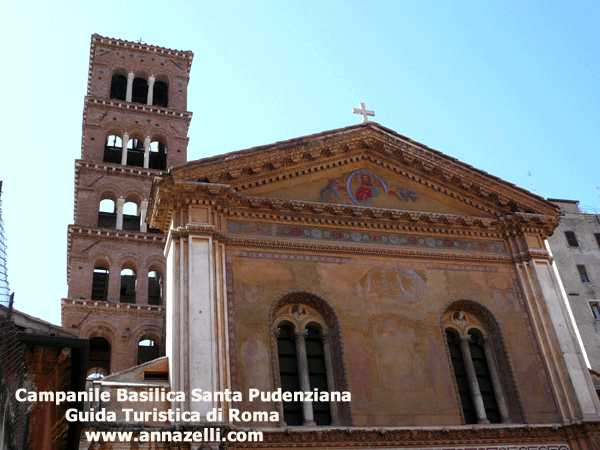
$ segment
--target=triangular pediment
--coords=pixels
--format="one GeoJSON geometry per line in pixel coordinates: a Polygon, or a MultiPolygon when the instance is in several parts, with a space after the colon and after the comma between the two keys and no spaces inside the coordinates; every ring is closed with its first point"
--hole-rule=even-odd
{"type": "Polygon", "coordinates": [[[174,180],[227,185],[240,195],[306,202],[316,202],[386,209],[488,217],[502,217],[518,212],[533,214],[556,215],[556,208],[544,199],[388,129],[376,123],[363,124],[190,162],[172,169],[171,174],[174,180]]]}
{"type": "Polygon", "coordinates": [[[490,213],[451,197],[446,193],[442,193],[376,163],[363,161],[341,168],[335,168],[272,184],[251,188],[244,191],[245,195],[286,200],[292,200],[364,207],[446,214],[492,217],[490,213]]]}

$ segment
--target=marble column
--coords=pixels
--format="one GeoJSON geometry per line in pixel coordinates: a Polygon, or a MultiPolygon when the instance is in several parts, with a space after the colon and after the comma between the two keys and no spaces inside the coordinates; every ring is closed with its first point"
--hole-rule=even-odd
{"type": "Polygon", "coordinates": [[[123,165],[127,165],[127,161],[128,145],[129,137],[128,133],[124,133],[122,140],[122,153],[121,164],[123,165]]]}
{"type": "Polygon", "coordinates": [[[126,100],[126,101],[131,103],[132,99],[132,94],[133,82],[135,77],[134,72],[129,72],[127,78],[126,100]]]}
{"type": "Polygon", "coordinates": [[[148,202],[147,200],[143,200],[141,204],[140,211],[140,231],[143,232],[147,232],[147,226],[146,219],[148,207],[148,202]]]}
{"type": "Polygon", "coordinates": [[[488,337],[483,337],[483,347],[493,387],[501,418],[502,423],[510,423],[511,421],[509,415],[506,399],[502,388],[502,384],[499,378],[497,368],[494,363],[495,359],[494,355],[490,347],[490,343],[488,337]]]}
{"type": "MultiPolygon", "coordinates": [[[[306,337],[306,330],[296,330],[296,344],[298,368],[301,391],[306,392],[310,391],[310,383],[306,350],[305,335],[306,337]]],[[[302,405],[304,419],[303,426],[312,426],[316,425],[312,407],[312,402],[304,401],[302,405]]]]}
{"type": "Polygon", "coordinates": [[[151,138],[147,136],[144,141],[144,160],[143,167],[148,169],[149,165],[149,156],[150,152],[151,138]]]}
{"type": "Polygon", "coordinates": [[[147,101],[147,105],[152,105],[153,101],[153,91],[155,80],[155,76],[151,75],[148,80],[148,88],[147,101]]]}
{"type": "Polygon", "coordinates": [[[122,196],[117,200],[116,205],[116,215],[117,213],[116,222],[116,229],[121,230],[123,229],[123,211],[125,200],[122,196]]]}
{"type": "Polygon", "coordinates": [[[467,374],[467,378],[476,413],[478,423],[482,424],[486,424],[490,423],[487,418],[483,401],[471,355],[469,344],[469,336],[461,336],[461,351],[467,374]]]}

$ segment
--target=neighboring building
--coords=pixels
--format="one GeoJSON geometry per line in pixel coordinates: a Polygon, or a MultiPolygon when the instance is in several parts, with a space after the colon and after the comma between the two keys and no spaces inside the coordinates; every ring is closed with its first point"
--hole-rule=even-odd
{"type": "Polygon", "coordinates": [[[161,232],[148,228],[145,219],[152,178],[168,168],[186,161],[188,140],[187,134],[192,114],[187,111],[187,89],[193,54],[187,51],[180,51],[92,35],[87,95],[84,103],[81,159],[75,161],[75,193],[74,224],[68,228],[68,296],[62,302],[62,324],[90,341],[89,375],[102,376],[134,366],[164,354],[164,328],[165,312],[163,298],[165,275],[164,245],[165,237],[161,232]]]}
{"type": "MultiPolygon", "coordinates": [[[[18,311],[12,311],[12,319],[15,325],[16,339],[21,345],[24,357],[25,379],[24,387],[28,391],[48,392],[67,391],[84,391],[86,386],[86,368],[88,360],[88,341],[77,337],[74,333],[70,333],[62,328],[18,311]]],[[[70,408],[77,408],[80,412],[84,407],[83,402],[56,404],[50,401],[44,402],[19,403],[28,410],[29,433],[28,442],[30,450],[76,450],[79,446],[82,422],[68,422],[64,413],[70,408]]],[[[16,389],[12,389],[11,398],[13,402],[16,389]]]]}
{"type": "Polygon", "coordinates": [[[52,402],[20,402],[15,395],[20,388],[29,391],[81,391],[85,389],[88,342],[61,328],[13,309],[14,294],[9,296],[8,279],[6,275],[6,243],[4,238],[1,201],[0,202],[0,450],[47,450],[74,450],[78,448],[81,428],[81,423],[66,421],[65,414],[67,408],[83,409],[83,403],[72,404],[64,403],[57,405],[52,402]]]}
{"type": "Polygon", "coordinates": [[[592,369],[595,373],[600,373],[600,215],[582,213],[579,209],[577,201],[553,199],[548,200],[558,206],[561,216],[559,225],[548,241],[576,322],[592,369]]]}

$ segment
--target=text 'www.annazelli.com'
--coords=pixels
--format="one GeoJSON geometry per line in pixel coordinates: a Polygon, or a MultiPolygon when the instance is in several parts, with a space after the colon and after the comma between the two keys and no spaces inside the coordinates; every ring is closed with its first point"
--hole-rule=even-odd
{"type": "Polygon", "coordinates": [[[220,428],[203,428],[202,430],[190,431],[177,431],[161,430],[133,432],[131,431],[85,431],[86,438],[88,442],[137,442],[141,443],[172,442],[206,443],[227,442],[263,442],[263,433],[259,431],[230,431],[222,434],[220,428]]]}

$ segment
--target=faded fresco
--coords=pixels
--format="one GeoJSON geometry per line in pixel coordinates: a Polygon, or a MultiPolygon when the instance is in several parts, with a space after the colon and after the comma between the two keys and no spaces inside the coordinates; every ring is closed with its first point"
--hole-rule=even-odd
{"type": "MultiPolygon", "coordinates": [[[[326,300],[338,315],[345,355],[346,370],[353,395],[352,404],[354,421],[356,426],[395,426],[459,424],[461,420],[441,323],[441,315],[449,303],[458,299],[469,299],[485,307],[494,314],[505,338],[508,356],[520,372],[515,374],[516,384],[521,393],[526,393],[521,400],[526,416],[538,423],[550,423],[558,418],[546,374],[538,369],[542,363],[536,345],[526,330],[529,326],[523,299],[513,269],[502,265],[354,257],[254,250],[237,250],[228,253],[228,298],[235,316],[235,327],[230,334],[230,342],[235,348],[237,366],[233,367],[233,383],[236,388],[243,390],[253,387],[270,390],[273,382],[269,314],[271,307],[286,294],[297,292],[310,292],[326,300]]],[[[256,405],[243,404],[251,411],[256,405]]]]}

